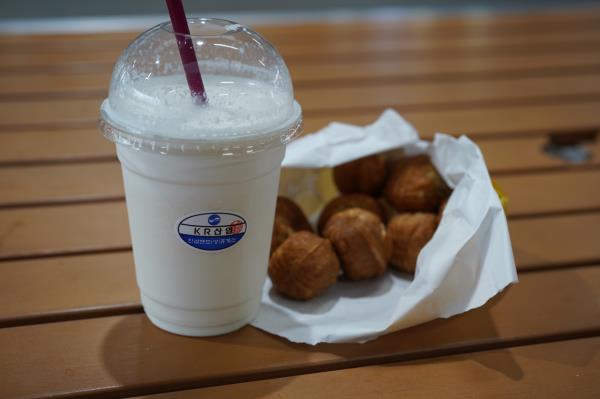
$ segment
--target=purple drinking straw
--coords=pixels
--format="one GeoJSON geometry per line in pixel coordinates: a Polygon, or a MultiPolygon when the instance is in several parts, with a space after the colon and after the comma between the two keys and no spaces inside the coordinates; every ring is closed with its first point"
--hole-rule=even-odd
{"type": "Polygon", "coordinates": [[[195,100],[203,105],[208,101],[204,85],[202,79],[194,48],[187,21],[183,5],[181,0],[166,0],[166,2],[181,58],[190,92],[195,100]]]}

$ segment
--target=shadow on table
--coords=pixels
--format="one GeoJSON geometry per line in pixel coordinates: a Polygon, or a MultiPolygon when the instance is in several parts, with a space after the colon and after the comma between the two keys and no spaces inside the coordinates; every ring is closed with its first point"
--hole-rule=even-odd
{"type": "MultiPolygon", "coordinates": [[[[152,325],[143,314],[123,316],[107,335],[102,348],[102,355],[105,366],[119,386],[118,391],[129,395],[227,384],[243,381],[272,379],[280,376],[402,361],[435,362],[444,361],[440,356],[471,352],[473,360],[514,380],[523,379],[523,371],[510,352],[501,350],[502,345],[515,345],[530,337],[566,332],[583,327],[581,317],[571,325],[563,325],[566,316],[555,319],[550,308],[545,304],[550,296],[558,296],[563,307],[556,312],[570,312],[590,315],[599,310],[594,288],[577,273],[562,274],[560,279],[542,279],[533,273],[537,288],[528,290],[523,286],[511,294],[511,306],[503,306],[503,297],[515,288],[509,288],[482,307],[448,319],[440,319],[381,337],[364,344],[321,344],[314,346],[291,343],[279,337],[248,327],[224,336],[208,338],[193,338],[177,336],[160,330],[152,325]],[[544,328],[536,327],[541,322],[544,328]],[[486,351],[493,348],[494,354],[486,351]]],[[[279,390],[294,380],[290,379],[275,379],[264,384],[247,384],[254,389],[244,397],[259,397],[279,390]]],[[[557,361],[585,365],[595,354],[574,359],[567,355],[557,361]]],[[[218,397],[219,389],[209,390],[211,398],[218,397]]],[[[544,359],[543,347],[539,352],[531,352],[544,359]]],[[[193,397],[205,397],[203,391],[193,397]]]]}
{"type": "MultiPolygon", "coordinates": [[[[246,327],[236,332],[223,336],[207,338],[196,338],[180,336],[166,332],[154,326],[144,314],[138,314],[123,317],[107,334],[102,347],[102,357],[105,368],[115,380],[116,385],[114,390],[122,396],[129,396],[189,389],[228,384],[241,381],[276,377],[277,367],[266,368],[260,355],[263,351],[257,343],[265,340],[264,333],[251,327],[246,327]]],[[[272,391],[279,390],[286,380],[274,380],[267,385],[261,384],[243,397],[250,398],[259,398],[272,391]]],[[[189,397],[200,398],[227,398],[226,393],[221,393],[216,388],[191,392],[189,397]]],[[[278,368],[285,368],[285,362],[281,361],[278,368]]],[[[273,366],[273,360],[267,355],[267,361],[273,366]]],[[[280,341],[276,337],[272,341],[280,341]]]]}
{"type": "MultiPolygon", "coordinates": [[[[508,290],[505,290],[482,307],[447,319],[439,319],[377,338],[364,344],[321,344],[313,346],[295,344],[282,340],[282,344],[288,346],[289,350],[301,350],[314,354],[325,354],[331,365],[320,363],[322,370],[334,370],[339,368],[372,365],[383,365],[400,362],[408,366],[412,364],[436,363],[444,361],[444,356],[485,349],[499,340],[499,333],[490,312],[502,299],[508,290]]],[[[497,349],[492,356],[477,356],[472,359],[488,368],[496,370],[512,380],[519,380],[523,378],[523,372],[518,363],[509,351],[497,349]]],[[[398,384],[402,382],[402,373],[398,377],[398,384]]]]}
{"type": "Polygon", "coordinates": [[[393,364],[389,367],[408,367],[412,365],[441,364],[447,362],[455,361],[456,356],[468,356],[470,360],[476,362],[485,367],[496,371],[511,380],[517,381],[524,377],[524,373],[517,360],[509,350],[503,349],[490,349],[494,352],[485,349],[499,339],[499,334],[490,311],[501,299],[505,292],[494,298],[483,307],[461,315],[455,316],[447,320],[438,320],[418,326],[396,333],[398,335],[405,334],[416,334],[433,340],[429,331],[437,330],[439,334],[444,334],[444,339],[440,339],[437,353],[425,352],[416,356],[425,358],[417,360],[393,364]],[[443,323],[439,327],[435,326],[439,323],[443,323]]]}
{"type": "MultiPolygon", "coordinates": [[[[471,359],[485,367],[494,370],[512,380],[519,380],[524,377],[523,370],[511,352],[502,348],[528,344],[529,349],[524,357],[546,360],[572,366],[586,366],[595,357],[597,350],[575,356],[567,353],[549,358],[543,346],[533,344],[565,339],[571,336],[576,338],[581,331],[597,325],[589,319],[590,315],[600,315],[600,309],[597,298],[597,280],[590,279],[588,275],[558,269],[539,274],[530,273],[523,277],[523,284],[517,289],[512,286],[506,289],[481,307],[447,319],[440,319],[384,336],[364,344],[347,344],[303,346],[304,350],[313,354],[322,354],[331,363],[347,363],[343,367],[416,360],[420,362],[443,362],[442,356],[465,353],[472,353],[471,359]],[[504,305],[506,295],[510,295],[510,305],[504,305]]],[[[299,346],[283,341],[292,350],[299,346]]],[[[320,363],[324,369],[329,366],[320,363]]]]}
{"type": "MultiPolygon", "coordinates": [[[[364,359],[365,364],[371,363],[368,358],[360,352],[365,351],[368,345],[372,351],[377,346],[377,351],[383,356],[390,355],[385,359],[386,364],[397,362],[407,362],[406,365],[424,363],[436,363],[442,361],[444,356],[468,352],[486,347],[499,339],[499,332],[489,311],[499,303],[507,290],[491,299],[484,307],[446,319],[439,319],[387,335],[357,347],[353,344],[346,344],[331,347],[332,351],[345,358],[351,351],[353,356],[364,359]]],[[[509,351],[500,351],[493,359],[484,357],[477,359],[482,365],[495,370],[514,380],[520,380],[524,373],[509,351]]],[[[398,378],[400,384],[402,378],[401,373],[398,378]]]]}
{"type": "MultiPolygon", "coordinates": [[[[495,299],[483,308],[446,320],[437,320],[382,337],[364,344],[321,344],[314,346],[291,343],[279,337],[248,327],[224,336],[208,338],[193,338],[179,336],[165,332],[153,326],[143,314],[124,316],[109,332],[103,344],[102,355],[105,366],[117,384],[119,393],[134,395],[197,388],[259,379],[263,380],[288,374],[295,374],[374,364],[385,362],[413,360],[452,353],[458,347],[472,341],[494,340],[497,334],[494,324],[488,314],[488,310],[499,300],[495,299]]],[[[247,384],[245,398],[258,398],[279,390],[291,382],[293,379],[274,379],[265,384],[247,384]]],[[[517,364],[508,355],[501,361],[486,366],[493,367],[515,379],[519,379],[522,374],[517,364]]],[[[214,388],[192,392],[194,397],[219,398],[222,391],[214,388]]]]}

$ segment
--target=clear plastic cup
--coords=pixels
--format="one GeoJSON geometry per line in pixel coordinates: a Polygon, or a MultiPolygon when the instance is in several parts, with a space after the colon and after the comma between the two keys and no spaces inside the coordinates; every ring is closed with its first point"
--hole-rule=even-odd
{"type": "Polygon", "coordinates": [[[294,99],[292,84],[287,67],[278,52],[262,37],[248,28],[230,21],[203,18],[188,20],[193,41],[208,97],[207,105],[199,105],[193,101],[187,86],[177,45],[170,23],[163,23],[145,32],[125,49],[114,68],[108,97],[101,106],[101,132],[116,144],[118,157],[122,165],[137,280],[146,314],[155,325],[173,333],[194,336],[218,335],[238,329],[252,320],[259,309],[262,288],[266,277],[270,242],[280,170],[286,143],[301,132],[301,108],[294,99]]]}

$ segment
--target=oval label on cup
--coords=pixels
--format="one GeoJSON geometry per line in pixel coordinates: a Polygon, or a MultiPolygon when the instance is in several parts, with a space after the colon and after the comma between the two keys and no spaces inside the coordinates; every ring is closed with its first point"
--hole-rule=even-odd
{"type": "Polygon", "coordinates": [[[234,245],[242,239],[246,232],[247,226],[245,219],[241,216],[233,213],[223,212],[204,212],[185,216],[177,223],[177,233],[184,243],[196,249],[207,251],[216,251],[225,249],[234,245]]]}

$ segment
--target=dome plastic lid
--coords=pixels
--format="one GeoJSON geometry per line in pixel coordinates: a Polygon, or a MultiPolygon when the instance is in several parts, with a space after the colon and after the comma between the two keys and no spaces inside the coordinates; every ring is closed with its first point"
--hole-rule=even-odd
{"type": "Polygon", "coordinates": [[[114,67],[108,97],[102,104],[100,128],[105,137],[117,143],[159,153],[208,153],[228,156],[254,153],[287,143],[301,131],[301,108],[294,99],[293,88],[288,69],[278,52],[261,36],[246,27],[227,20],[199,18],[188,20],[192,39],[208,98],[207,104],[199,104],[194,101],[187,84],[176,40],[180,34],[174,33],[170,22],[157,25],[136,38],[123,52],[114,67]]]}

